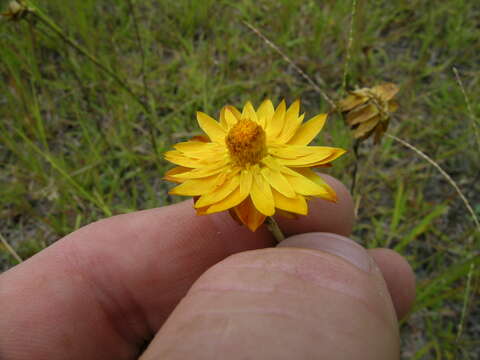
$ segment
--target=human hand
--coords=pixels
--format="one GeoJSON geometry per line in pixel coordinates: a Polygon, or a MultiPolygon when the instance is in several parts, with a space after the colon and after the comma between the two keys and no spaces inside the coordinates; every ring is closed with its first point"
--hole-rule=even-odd
{"type": "Polygon", "coordinates": [[[338,194],[337,204],[316,200],[310,201],[310,214],[297,220],[277,219],[289,238],[275,248],[265,248],[274,244],[270,234],[263,227],[254,233],[238,225],[226,213],[197,217],[189,201],[166,207],[117,216],[91,224],[67,236],[25,262],[0,275],[0,359],[11,359],[136,359],[203,359],[397,359],[399,351],[397,320],[408,312],[414,299],[414,277],[406,261],[395,252],[384,249],[366,250],[346,238],[350,233],[353,221],[353,206],[347,191],[337,180],[324,176],[338,194]],[[141,351],[148,344],[147,350],[141,356],[141,351]]]}

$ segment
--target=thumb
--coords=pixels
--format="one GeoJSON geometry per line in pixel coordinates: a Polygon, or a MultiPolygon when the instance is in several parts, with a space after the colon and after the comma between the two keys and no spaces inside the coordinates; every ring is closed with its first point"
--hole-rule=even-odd
{"type": "Polygon", "coordinates": [[[310,359],[314,358],[331,359],[397,359],[399,355],[399,339],[396,314],[387,287],[380,271],[366,250],[352,241],[337,235],[322,233],[312,233],[290,237],[278,247],[240,253],[232,256],[214,266],[198,279],[156,336],[142,356],[142,360],[166,358],[171,359],[310,359]]]}

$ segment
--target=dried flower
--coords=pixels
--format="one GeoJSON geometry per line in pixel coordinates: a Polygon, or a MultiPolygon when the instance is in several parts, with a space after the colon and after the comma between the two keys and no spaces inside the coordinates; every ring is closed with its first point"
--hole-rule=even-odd
{"type": "Polygon", "coordinates": [[[338,105],[341,112],[345,114],[348,125],[352,128],[355,139],[365,139],[374,134],[375,136],[374,140],[375,144],[379,143],[383,135],[387,130],[391,113],[398,109],[398,104],[393,99],[399,89],[394,83],[385,83],[371,88],[364,88],[353,91],[344,99],[340,101],[338,105]]]}
{"type": "Polygon", "coordinates": [[[9,4],[6,11],[0,14],[9,20],[14,21],[18,21],[22,19],[32,11],[23,0],[14,0],[9,2],[9,4]]]}
{"type": "Polygon", "coordinates": [[[234,218],[254,231],[265,221],[266,217],[281,213],[306,215],[308,211],[307,199],[314,197],[336,202],[336,195],[333,189],[310,168],[327,166],[346,151],[339,148],[315,146],[307,146],[321,130],[327,118],[327,114],[320,114],[302,124],[304,115],[299,115],[300,101],[295,101],[287,110],[285,100],[275,108],[270,100],[265,100],[256,111],[249,101],[244,106],[242,113],[233,106],[226,106],[221,110],[219,122],[202,112],[197,113],[198,124],[207,135],[195,137],[189,141],[176,144],[175,149],[166,153],[165,158],[178,166],[167,172],[165,179],[181,184],[171,190],[170,194],[196,197],[195,206],[198,216],[228,210],[234,218]]]}

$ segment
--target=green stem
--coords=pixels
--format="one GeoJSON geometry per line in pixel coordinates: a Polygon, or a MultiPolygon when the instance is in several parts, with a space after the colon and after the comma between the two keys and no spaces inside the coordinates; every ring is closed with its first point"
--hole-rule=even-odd
{"type": "Polygon", "coordinates": [[[269,230],[272,234],[277,242],[279,243],[285,239],[285,236],[274,218],[270,216],[269,215],[266,219],[266,224],[269,230]]]}

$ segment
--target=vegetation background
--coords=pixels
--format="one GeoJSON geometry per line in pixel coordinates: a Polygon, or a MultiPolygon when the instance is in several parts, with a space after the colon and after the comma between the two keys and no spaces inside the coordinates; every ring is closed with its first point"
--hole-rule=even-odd
{"type": "MultiPolygon", "coordinates": [[[[64,36],[75,41],[132,90],[131,94],[112,77],[71,46],[46,23],[33,17],[17,22],[0,21],[0,233],[24,260],[63,236],[101,217],[165,205],[179,199],[167,196],[168,185],[161,178],[169,165],[160,157],[171,145],[198,132],[194,113],[199,109],[215,116],[225,103],[241,106],[248,99],[258,105],[266,96],[275,101],[300,99],[307,116],[330,108],[316,90],[277,52],[241,22],[246,20],[269,38],[329,95],[339,100],[346,66],[349,89],[391,81],[402,87],[397,99],[402,106],[392,119],[389,133],[404,139],[429,155],[453,178],[480,216],[480,142],[478,137],[480,112],[480,2],[464,0],[434,1],[411,0],[367,1],[335,0],[258,0],[230,1],[198,0],[152,1],[38,0],[35,4],[62,29],[64,36]],[[456,67],[462,86],[452,70],[456,67]]],[[[353,237],[367,247],[392,247],[408,258],[418,277],[418,298],[411,316],[402,323],[402,358],[407,359],[477,359],[480,352],[480,327],[479,234],[460,197],[435,167],[388,136],[378,147],[367,141],[360,148],[359,170],[355,198],[359,218],[353,237]]],[[[352,137],[339,114],[333,114],[317,143],[352,148],[352,137]]],[[[349,185],[355,160],[351,152],[335,163],[331,173],[349,185]]],[[[4,244],[0,249],[1,267],[4,271],[18,262],[4,244]]]]}

